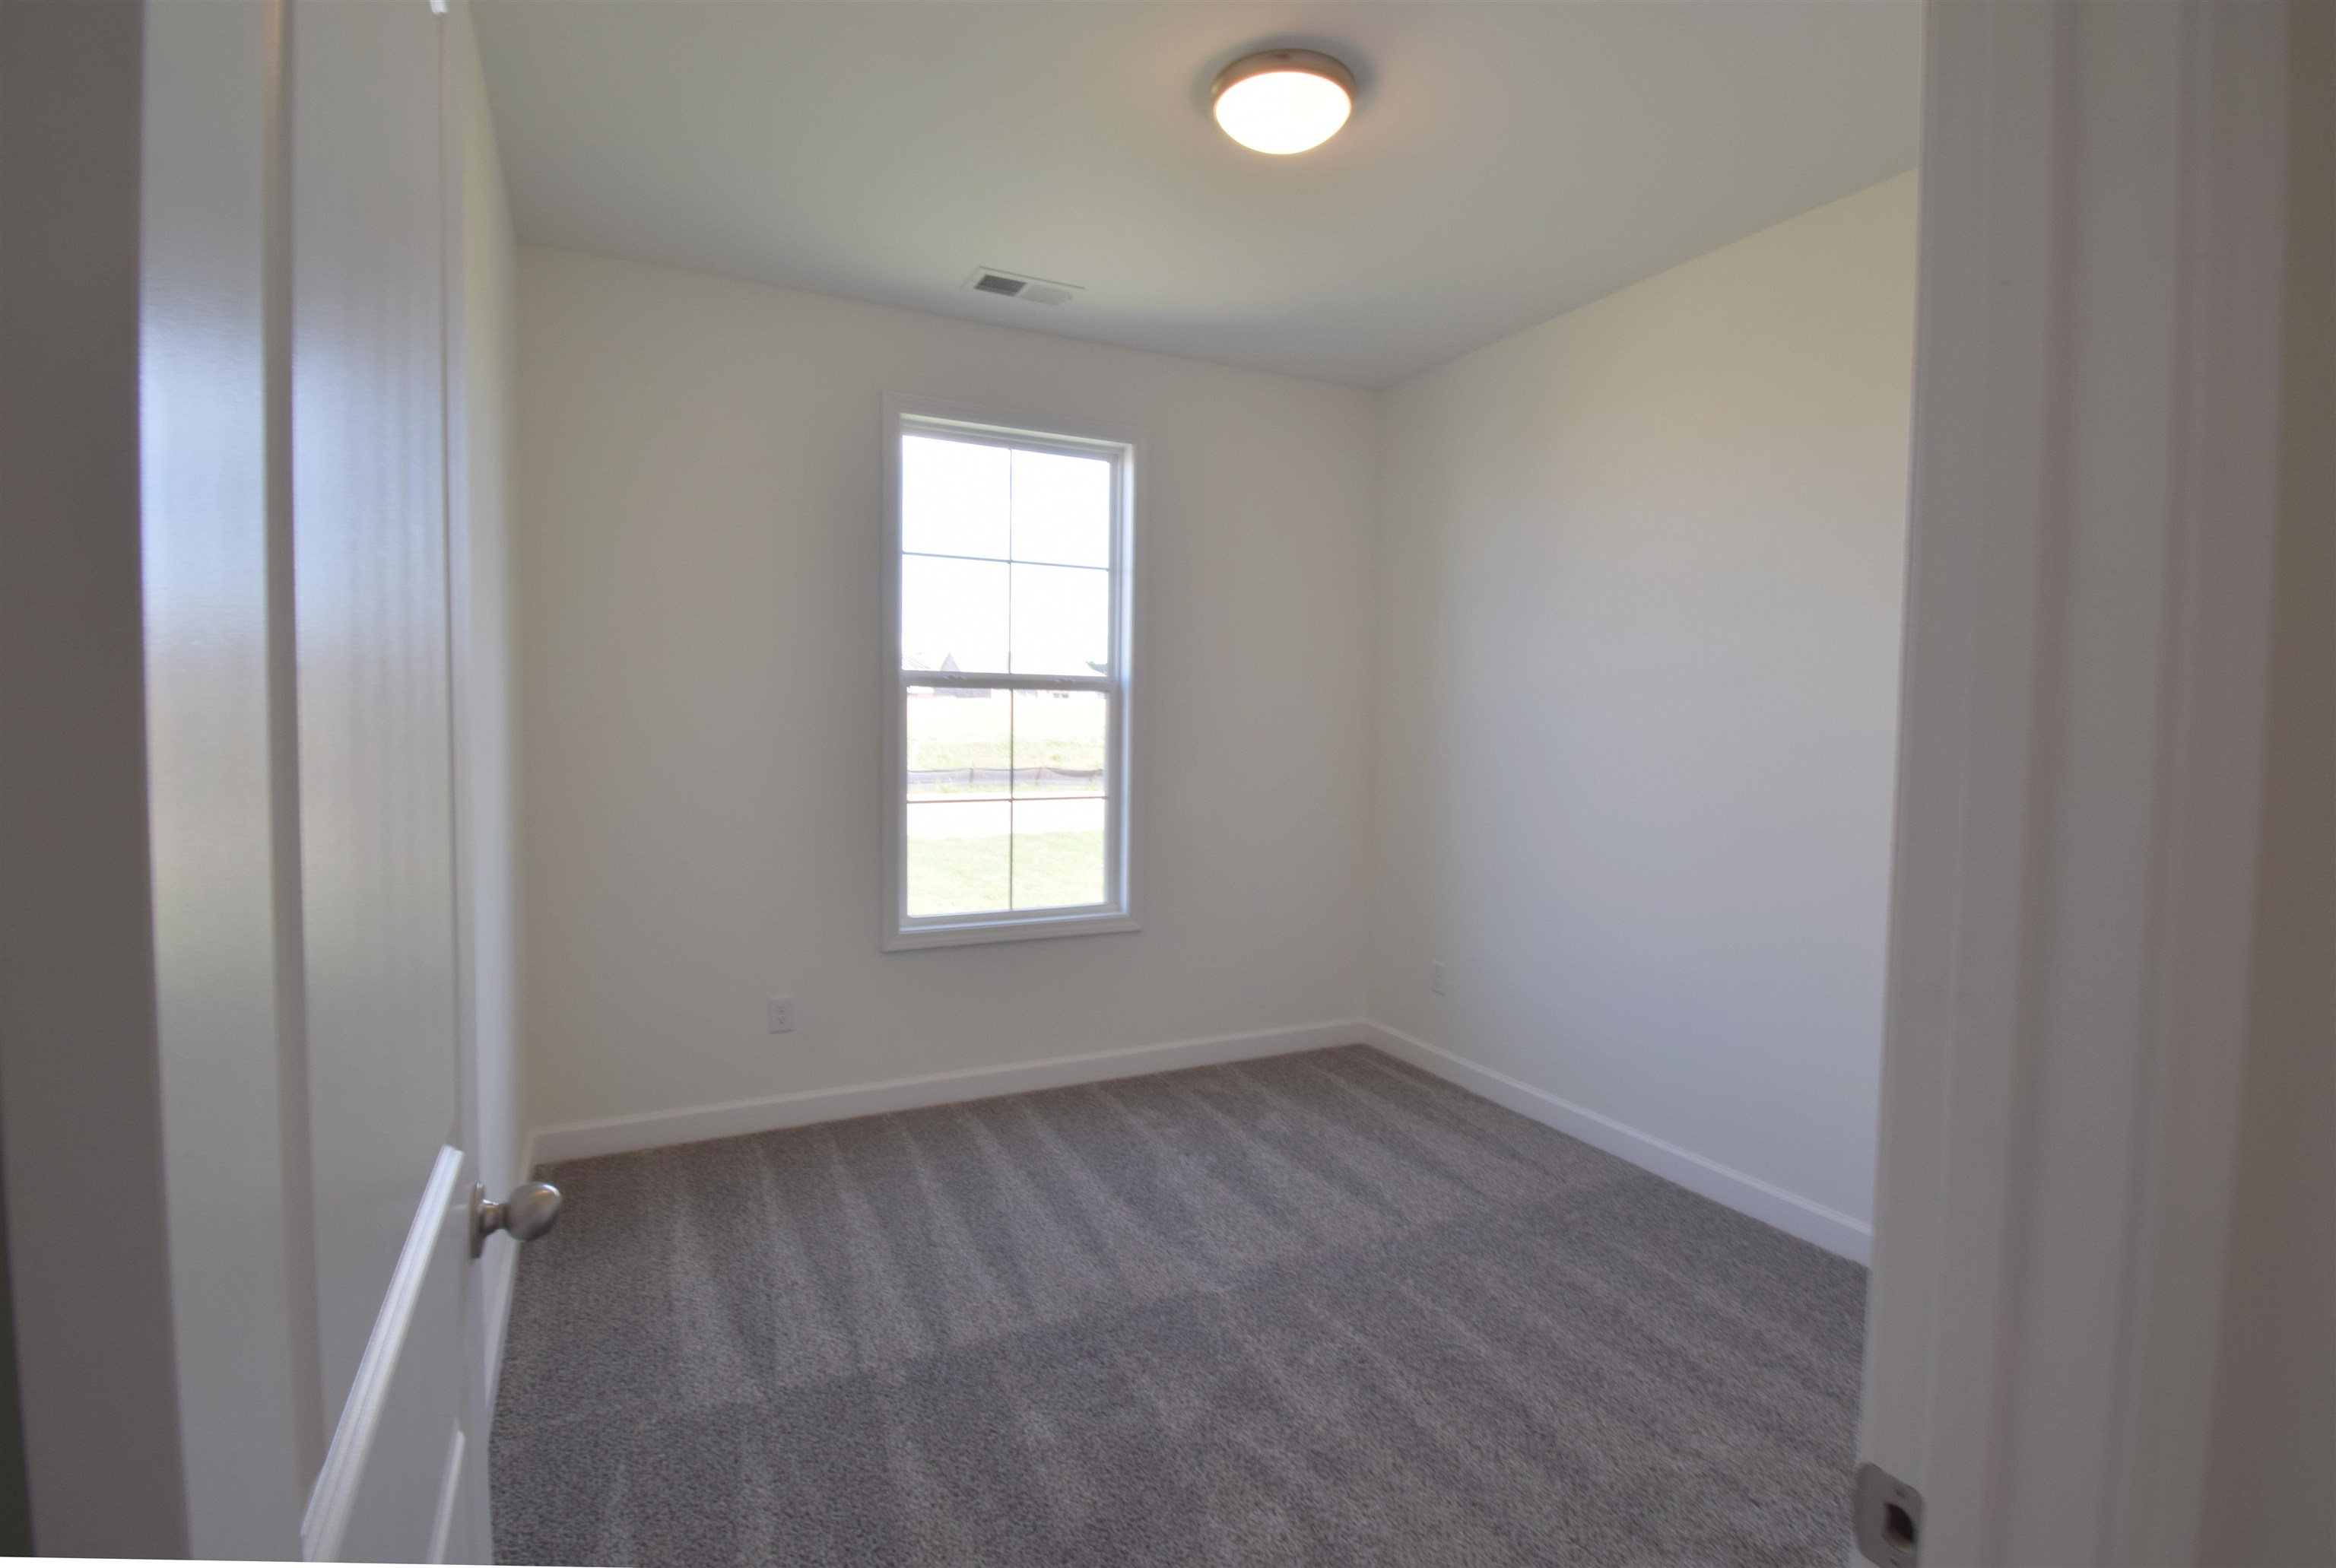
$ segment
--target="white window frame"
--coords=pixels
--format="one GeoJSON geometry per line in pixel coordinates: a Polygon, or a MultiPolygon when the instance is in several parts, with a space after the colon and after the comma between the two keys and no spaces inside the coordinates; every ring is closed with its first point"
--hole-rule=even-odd
{"type": "Polygon", "coordinates": [[[930,399],[887,394],[882,413],[882,644],[883,737],[882,949],[889,951],[1140,930],[1134,638],[1134,534],[1139,435],[1071,419],[1020,416],[930,399]],[[1097,677],[1016,675],[998,672],[909,671],[901,667],[901,437],[921,433],[1111,460],[1114,466],[1111,573],[1110,674],[1097,677]],[[910,686],[1098,691],[1111,698],[1107,746],[1109,804],[1105,828],[1106,898],[1102,903],[1061,910],[912,917],[907,913],[907,701],[910,686]]]}

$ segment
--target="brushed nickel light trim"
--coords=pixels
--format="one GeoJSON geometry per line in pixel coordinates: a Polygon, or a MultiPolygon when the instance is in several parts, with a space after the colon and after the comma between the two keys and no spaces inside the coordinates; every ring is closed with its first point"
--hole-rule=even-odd
{"type": "Polygon", "coordinates": [[[1218,73],[1211,87],[1212,112],[1227,135],[1246,147],[1273,155],[1289,155],[1316,148],[1337,133],[1350,117],[1356,91],[1353,74],[1344,63],[1327,54],[1309,49],[1286,48],[1260,51],[1235,60],[1218,73]],[[1259,79],[1270,79],[1286,92],[1269,97],[1268,84],[1259,79]],[[1319,90],[1322,83],[1335,90],[1335,95],[1319,90]],[[1248,93],[1235,92],[1246,83],[1253,84],[1248,93]]]}

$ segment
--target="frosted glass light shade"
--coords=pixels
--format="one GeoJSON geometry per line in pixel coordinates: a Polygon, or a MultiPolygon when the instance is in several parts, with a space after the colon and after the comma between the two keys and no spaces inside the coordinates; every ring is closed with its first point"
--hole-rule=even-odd
{"type": "Polygon", "coordinates": [[[1213,89],[1215,118],[1227,134],[1244,146],[1268,154],[1289,155],[1319,146],[1343,127],[1352,109],[1352,76],[1338,60],[1311,51],[1280,50],[1244,57],[1221,72],[1213,89]]]}

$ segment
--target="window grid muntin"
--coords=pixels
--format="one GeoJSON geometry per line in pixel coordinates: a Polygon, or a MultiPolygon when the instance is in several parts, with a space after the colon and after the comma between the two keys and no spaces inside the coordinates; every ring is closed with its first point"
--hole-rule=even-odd
{"type": "MultiPolygon", "coordinates": [[[[1008,488],[1007,554],[999,557],[947,551],[910,550],[896,539],[893,571],[900,572],[900,562],[911,556],[1007,566],[1006,631],[1008,666],[1015,661],[1012,641],[1014,579],[1011,568],[1019,565],[1100,572],[1105,577],[1108,614],[1105,646],[1112,671],[1099,678],[1116,681],[1124,651],[1122,636],[1125,492],[1125,464],[1130,450],[1126,443],[1007,430],[1002,427],[958,423],[933,416],[903,413],[894,432],[895,461],[899,461],[899,443],[910,434],[1012,451],[1017,450],[1103,461],[1111,465],[1110,515],[1107,525],[1108,560],[1103,567],[1048,560],[1021,560],[1014,552],[1012,492],[1008,488]]],[[[910,672],[981,677],[972,684],[998,685],[997,679],[1015,671],[910,672]]],[[[901,594],[896,579],[896,599],[901,594]]],[[[895,503],[905,508],[905,498],[895,503]]]]}
{"type": "MultiPolygon", "coordinates": [[[[1115,686],[1109,681],[1079,677],[1022,677],[1010,687],[950,671],[951,678],[939,682],[913,678],[904,679],[902,721],[904,737],[908,722],[907,704],[920,689],[1003,690],[1008,697],[1004,793],[918,796],[911,783],[913,755],[904,740],[900,784],[904,805],[901,906],[903,921],[958,923],[994,917],[1067,916],[1116,909],[1119,874],[1117,858],[1122,769],[1116,762],[1119,708],[1115,686]],[[939,912],[920,917],[908,911],[910,860],[905,846],[907,821],[917,806],[1002,804],[1008,808],[1005,874],[1007,903],[1004,909],[939,912]],[[1103,804],[1103,899],[1091,902],[1020,907],[1022,806],[1062,804],[1084,801],[1103,804]],[[1059,693],[1098,696],[1104,704],[1100,789],[1074,792],[1024,791],[1022,781],[1023,709],[1017,699],[1026,693],[1059,693]]],[[[904,677],[920,677],[930,672],[906,671],[904,677]]]]}

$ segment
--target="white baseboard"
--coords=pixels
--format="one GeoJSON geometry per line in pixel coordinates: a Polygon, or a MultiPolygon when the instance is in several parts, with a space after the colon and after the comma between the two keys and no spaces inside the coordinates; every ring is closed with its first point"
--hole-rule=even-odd
{"type": "Polygon", "coordinates": [[[793,1126],[1357,1043],[1368,1039],[1368,1027],[1359,1019],[1341,1019],[1279,1028],[1061,1057],[675,1110],[583,1121],[540,1128],[529,1136],[528,1166],[759,1133],[793,1126]]]}
{"type": "Polygon", "coordinates": [[[1386,1026],[1366,1022],[1362,1037],[1378,1048],[1518,1113],[1618,1156],[1689,1190],[1861,1264],[1871,1261],[1871,1225],[1749,1175],[1386,1026]]]}
{"type": "Polygon", "coordinates": [[[1871,1257],[1871,1225],[1386,1026],[1360,1019],[1341,1019],[1269,1030],[1074,1055],[754,1099],[546,1126],[529,1135],[522,1169],[533,1173],[536,1165],[746,1135],[818,1123],[1355,1043],[1368,1043],[1504,1106],[1822,1248],[1862,1263],[1871,1257]]]}

